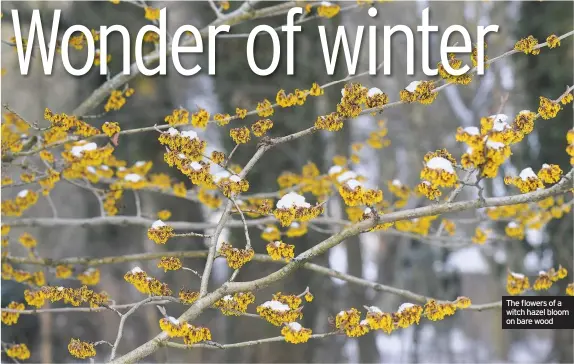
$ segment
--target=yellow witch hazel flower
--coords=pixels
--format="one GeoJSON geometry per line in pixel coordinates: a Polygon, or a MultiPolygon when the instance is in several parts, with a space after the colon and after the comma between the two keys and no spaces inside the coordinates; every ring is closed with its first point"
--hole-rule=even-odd
{"type": "Polygon", "coordinates": [[[513,178],[508,176],[504,178],[505,184],[509,185],[513,185],[517,187],[522,193],[526,193],[538,190],[539,189],[543,189],[544,185],[541,179],[535,174],[531,167],[522,170],[518,177],[513,178]]]}
{"type": "Polygon", "coordinates": [[[19,360],[26,360],[30,358],[30,352],[26,344],[16,344],[8,347],[5,351],[6,355],[11,358],[19,360]]]}
{"type": "Polygon", "coordinates": [[[158,244],[164,244],[174,235],[172,227],[166,224],[161,220],[156,220],[148,230],[148,238],[158,244]]]}
{"type": "Polygon", "coordinates": [[[335,16],[339,13],[340,10],[340,6],[327,1],[322,1],[318,7],[317,10],[317,15],[320,17],[327,18],[331,18],[335,16]]]}
{"type": "Polygon", "coordinates": [[[524,238],[525,234],[524,230],[524,226],[514,221],[510,221],[505,228],[505,232],[507,236],[517,239],[521,240],[524,238]]]}
{"type": "Polygon", "coordinates": [[[368,108],[380,108],[389,103],[389,99],[388,95],[384,93],[379,89],[375,87],[368,89],[367,96],[367,98],[365,103],[368,108]]]}
{"type": "Polygon", "coordinates": [[[262,239],[269,242],[272,242],[276,240],[279,240],[281,236],[281,233],[278,228],[274,225],[267,225],[263,230],[261,236],[262,239]]]}
{"type": "Polygon", "coordinates": [[[528,279],[529,278],[522,274],[509,271],[507,275],[507,286],[506,284],[507,292],[511,295],[517,295],[525,291],[530,288],[530,284],[528,279]]]}
{"type": "Polygon", "coordinates": [[[240,249],[232,247],[231,245],[223,242],[219,250],[219,254],[225,257],[230,268],[234,269],[238,269],[248,262],[253,258],[254,254],[254,250],[250,248],[244,249],[240,249]]]}
{"type": "Polygon", "coordinates": [[[394,320],[398,326],[402,328],[406,328],[414,324],[419,324],[420,319],[423,312],[423,307],[410,303],[402,303],[396,313],[393,314],[394,320]]]}
{"type": "Polygon", "coordinates": [[[435,100],[439,93],[434,92],[435,86],[434,81],[412,81],[406,88],[400,91],[400,100],[406,103],[418,102],[422,104],[431,104],[435,100]]]}
{"type": "Polygon", "coordinates": [[[431,156],[426,162],[420,176],[424,180],[429,181],[434,187],[451,187],[455,185],[458,179],[457,175],[453,167],[453,163],[449,160],[441,156],[431,156]]]}
{"type": "Polygon", "coordinates": [[[257,313],[262,317],[272,324],[276,326],[280,326],[285,323],[293,322],[302,317],[301,309],[297,308],[293,309],[287,304],[281,302],[276,300],[267,301],[257,307],[257,313]]]}
{"type": "Polygon", "coordinates": [[[227,295],[222,298],[214,303],[214,306],[220,309],[223,314],[229,316],[240,316],[247,311],[248,306],[255,301],[255,296],[250,292],[239,292],[232,295],[227,295]]]}
{"type": "Polygon", "coordinates": [[[355,179],[350,179],[346,181],[339,188],[339,192],[344,201],[347,206],[368,205],[373,205],[381,202],[383,198],[383,194],[381,190],[374,190],[365,188],[362,183],[355,179]]]}
{"type": "Polygon", "coordinates": [[[537,175],[539,179],[543,181],[544,183],[549,184],[555,183],[559,181],[562,174],[562,172],[561,168],[557,165],[552,164],[552,165],[547,164],[543,164],[542,168],[539,171],[537,175]]]}
{"type": "Polygon", "coordinates": [[[72,338],[68,346],[68,350],[72,356],[80,359],[84,359],[93,357],[97,354],[93,343],[83,342],[78,339],[74,339],[72,338]]]}
{"type": "Polygon", "coordinates": [[[353,308],[346,311],[342,311],[338,313],[335,319],[335,324],[336,328],[342,331],[349,337],[359,337],[364,335],[369,332],[370,328],[369,319],[361,320],[360,313],[357,309],[353,308]]]}
{"type": "Polygon", "coordinates": [[[368,309],[366,319],[368,322],[371,330],[381,330],[389,335],[395,328],[393,318],[391,314],[382,312],[377,306],[371,306],[366,308],[368,309]]]}
{"type": "Polygon", "coordinates": [[[285,233],[286,236],[291,238],[294,237],[300,237],[305,235],[308,231],[308,227],[307,223],[292,222],[289,226],[288,230],[285,233]]]}
{"type": "Polygon", "coordinates": [[[163,132],[158,139],[161,144],[166,146],[171,150],[184,155],[188,159],[195,161],[201,160],[206,147],[206,142],[199,139],[199,138],[196,132],[192,130],[188,130],[180,132],[177,129],[170,127],[167,132],[163,132]]]}
{"type": "Polygon", "coordinates": [[[309,203],[305,201],[305,197],[294,192],[290,192],[283,196],[276,204],[276,208],[274,212],[275,217],[280,221],[282,226],[288,226],[295,220],[304,221],[308,221],[316,217],[322,213],[323,209],[320,205],[313,206],[309,203]]]}
{"type": "Polygon", "coordinates": [[[288,262],[294,258],[294,245],[284,243],[281,241],[275,241],[267,244],[267,251],[269,255],[274,260],[279,260],[283,258],[288,262]]]}
{"type": "Polygon", "coordinates": [[[213,180],[216,185],[220,188],[223,194],[227,197],[243,192],[245,192],[249,189],[249,185],[248,181],[233,173],[233,175],[226,170],[217,173],[213,176],[213,180]]]}
{"type": "Polygon", "coordinates": [[[433,299],[431,299],[425,304],[424,309],[424,314],[426,318],[432,321],[438,321],[443,319],[448,316],[454,315],[455,311],[456,313],[457,305],[451,302],[440,303],[433,299]]]}
{"type": "Polygon", "coordinates": [[[312,333],[312,329],[303,328],[298,322],[292,322],[287,324],[282,328],[281,333],[285,338],[285,341],[293,344],[304,343],[308,341],[312,333]]]}

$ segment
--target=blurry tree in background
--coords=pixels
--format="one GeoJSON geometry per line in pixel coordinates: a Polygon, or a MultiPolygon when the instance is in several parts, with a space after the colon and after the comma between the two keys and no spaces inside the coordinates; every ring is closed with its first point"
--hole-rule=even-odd
{"type": "MultiPolygon", "coordinates": [[[[501,330],[501,295],[572,295],[572,160],[574,152],[572,121],[573,48],[572,3],[546,2],[260,2],[148,2],[138,0],[102,2],[2,2],[2,357],[4,361],[74,362],[80,359],[121,363],[140,361],[167,362],[573,362],[572,330],[501,330]],[[97,63],[85,77],[67,75],[57,53],[53,75],[45,77],[35,39],[30,76],[20,76],[11,12],[18,9],[23,37],[27,36],[33,8],[41,11],[45,35],[50,34],[52,10],[63,9],[59,32],[76,23],[97,31],[101,25],[123,24],[133,37],[145,24],[158,24],[159,9],[166,7],[169,38],[180,25],[191,24],[202,30],[204,53],[180,56],[185,69],[200,64],[203,70],[192,78],[179,75],[168,57],[168,76],[122,76],[121,37],[109,36],[109,75],[99,76],[97,63]],[[475,41],[477,25],[502,24],[498,33],[487,37],[488,67],[484,76],[475,75],[426,77],[420,68],[421,37],[415,32],[415,76],[406,76],[406,37],[397,33],[392,38],[392,75],[368,75],[367,26],[376,24],[380,41],[384,25],[405,25],[415,30],[426,6],[442,31],[454,23],[467,27],[475,41]],[[250,70],[245,52],[249,31],[264,23],[278,29],[282,58],[274,74],[261,78],[250,70]],[[356,75],[348,75],[345,54],[340,48],[334,75],[327,76],[318,28],[324,25],[330,49],[339,26],[344,26],[352,46],[359,25],[366,26],[356,75]],[[280,30],[289,9],[296,5],[305,9],[296,21],[294,76],[286,75],[287,35],[280,30]],[[216,76],[208,76],[207,25],[231,24],[231,32],[216,36],[216,76]],[[379,11],[376,17],[366,15],[371,5],[379,11]]],[[[269,36],[257,36],[254,56],[259,67],[270,64],[274,50],[269,36]]],[[[74,35],[70,49],[74,66],[85,62],[86,38],[74,35]]],[[[157,62],[159,47],[153,33],[146,34],[144,48],[150,66],[157,62]]],[[[440,32],[430,36],[431,64],[439,64],[440,32]]],[[[452,66],[476,65],[476,54],[451,57],[452,66]]],[[[382,62],[384,48],[379,40],[376,57],[382,62]]],[[[449,43],[463,42],[454,35],[449,43]]]]}

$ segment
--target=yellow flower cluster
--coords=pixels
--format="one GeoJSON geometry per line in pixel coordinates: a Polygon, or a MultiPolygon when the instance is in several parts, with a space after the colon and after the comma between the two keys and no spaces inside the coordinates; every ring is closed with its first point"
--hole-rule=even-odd
{"type": "Polygon", "coordinates": [[[174,236],[173,227],[167,225],[160,220],[156,220],[148,230],[147,235],[149,239],[153,241],[157,244],[165,244],[170,238],[174,236]]]}
{"type": "Polygon", "coordinates": [[[538,45],[538,40],[531,35],[530,34],[527,38],[523,38],[518,41],[514,46],[514,50],[522,52],[526,54],[538,55],[540,53],[540,49],[539,48],[535,49],[538,45]]]}
{"type": "Polygon", "coordinates": [[[527,168],[521,171],[520,176],[514,177],[506,176],[504,179],[505,184],[516,186],[523,194],[545,188],[543,182],[552,183],[551,181],[558,181],[562,172],[558,166],[554,165],[550,166],[545,164],[538,174],[538,175],[533,172],[532,168],[527,168]]]}
{"type": "Polygon", "coordinates": [[[246,249],[240,249],[232,247],[231,245],[223,242],[219,250],[219,254],[225,257],[229,267],[233,269],[238,269],[251,260],[255,254],[253,249],[250,248],[246,249]]]}
{"type": "Polygon", "coordinates": [[[96,268],[90,268],[85,271],[81,273],[77,276],[77,279],[84,285],[90,285],[92,286],[98,284],[100,280],[100,270],[96,268]]]}
{"type": "Polygon", "coordinates": [[[41,308],[45,303],[46,297],[42,290],[36,291],[25,290],[24,293],[24,298],[28,305],[38,307],[36,308],[41,308]]]}
{"type": "Polygon", "coordinates": [[[517,295],[529,289],[530,285],[528,277],[522,274],[511,272],[509,271],[507,275],[507,282],[506,286],[507,292],[511,295],[517,295]]]}
{"type": "Polygon", "coordinates": [[[253,133],[256,137],[260,137],[266,134],[266,132],[272,128],[273,124],[272,120],[268,119],[261,119],[251,125],[251,129],[253,133]]]}
{"type": "Polygon", "coordinates": [[[273,296],[273,300],[265,302],[257,307],[257,313],[262,317],[275,326],[280,326],[283,324],[293,322],[302,318],[301,308],[299,306],[302,300],[299,297],[290,295],[289,296],[285,296],[280,293],[273,296]]]}
{"type": "Polygon", "coordinates": [[[333,112],[325,116],[319,116],[316,120],[314,126],[318,129],[323,130],[334,131],[338,131],[342,128],[344,124],[341,115],[335,112],[333,112]]]}
{"type": "Polygon", "coordinates": [[[50,286],[45,286],[35,293],[29,293],[28,297],[30,298],[31,302],[39,303],[43,300],[49,299],[52,302],[62,301],[70,304],[73,306],[78,306],[82,303],[89,303],[91,308],[99,307],[109,301],[109,297],[105,292],[97,293],[87,288],[88,287],[84,285],[76,289],[71,288],[50,286]]]}
{"type": "Polygon", "coordinates": [[[399,95],[401,100],[406,103],[418,102],[425,105],[430,104],[435,100],[439,93],[434,92],[435,87],[436,87],[433,81],[413,81],[404,89],[400,91],[399,95]]]}
{"type": "Polygon", "coordinates": [[[362,105],[366,103],[369,90],[365,87],[359,84],[346,84],[342,91],[341,90],[342,96],[341,102],[337,104],[337,112],[341,118],[354,118],[360,115],[362,109],[362,105]]]}
{"type": "Polygon", "coordinates": [[[403,303],[399,308],[397,312],[393,314],[393,318],[397,326],[402,328],[406,328],[414,324],[419,324],[420,319],[423,312],[423,307],[414,304],[408,303],[403,303]]]}
{"type": "Polygon", "coordinates": [[[21,245],[28,249],[32,249],[32,248],[36,247],[37,243],[36,239],[30,234],[28,233],[24,233],[19,237],[19,241],[21,245]]]}
{"type": "Polygon", "coordinates": [[[113,191],[110,191],[106,193],[104,200],[104,209],[109,216],[113,216],[117,214],[118,213],[118,209],[116,205],[122,196],[123,192],[123,190],[117,190],[113,191]]]}
{"type": "Polygon", "coordinates": [[[430,200],[437,200],[442,194],[442,193],[437,187],[433,186],[430,182],[426,181],[422,181],[422,182],[418,184],[416,188],[418,193],[425,196],[430,200]]]}
{"type": "Polygon", "coordinates": [[[218,113],[214,115],[214,120],[217,122],[218,126],[223,126],[228,124],[232,119],[231,115],[218,113]]]}
{"type": "Polygon", "coordinates": [[[396,229],[400,231],[412,233],[425,236],[428,234],[432,225],[432,222],[438,218],[438,216],[424,216],[426,217],[417,218],[409,220],[401,220],[396,222],[395,225],[396,229]]]}
{"type": "Polygon", "coordinates": [[[244,119],[247,115],[248,111],[247,109],[244,109],[237,107],[235,117],[240,119],[244,119]]]}
{"type": "Polygon", "coordinates": [[[284,243],[281,241],[275,241],[267,244],[266,248],[269,255],[273,260],[281,260],[283,257],[287,263],[294,258],[294,245],[284,243]]]}
{"type": "Polygon", "coordinates": [[[11,358],[19,360],[26,360],[30,358],[30,352],[26,344],[16,344],[8,347],[5,351],[6,355],[11,358]]]}
{"type": "Polygon", "coordinates": [[[457,308],[455,304],[450,302],[440,303],[433,299],[432,299],[427,301],[427,302],[424,306],[424,313],[425,317],[432,321],[438,321],[443,319],[448,316],[452,316],[456,312],[456,308],[457,308]]]}
{"type": "Polygon", "coordinates": [[[273,115],[274,112],[273,107],[270,101],[266,99],[265,99],[261,102],[259,102],[256,108],[257,114],[261,117],[265,118],[273,115]]]}
{"type": "Polygon", "coordinates": [[[506,235],[512,238],[521,240],[524,239],[525,234],[524,227],[524,226],[519,223],[512,221],[505,226],[505,231],[506,235]]]}
{"type": "Polygon", "coordinates": [[[457,184],[458,178],[453,166],[456,162],[450,153],[445,149],[434,152],[430,152],[426,154],[424,158],[425,166],[421,172],[420,178],[429,182],[430,182],[433,187],[451,187],[457,184]]]}
{"type": "Polygon", "coordinates": [[[74,130],[73,134],[85,137],[88,137],[100,134],[100,131],[96,128],[84,122],[72,115],[68,115],[64,113],[56,114],[47,108],[44,111],[44,119],[50,121],[50,128],[44,135],[45,141],[49,144],[64,138],[67,132],[74,130]]]}
{"type": "Polygon", "coordinates": [[[548,44],[548,48],[552,49],[553,48],[559,47],[561,43],[559,37],[553,34],[551,34],[551,35],[547,37],[546,41],[548,44]]]}
{"type": "Polygon", "coordinates": [[[555,102],[545,97],[540,96],[540,101],[539,105],[538,112],[543,119],[550,119],[556,117],[558,113],[562,108],[559,102],[555,102]]]}
{"type": "Polygon", "coordinates": [[[182,288],[179,292],[179,298],[183,304],[191,304],[196,301],[199,297],[199,292],[185,289],[182,288]]]}
{"type": "Polygon", "coordinates": [[[295,344],[302,343],[306,343],[309,339],[312,333],[312,330],[307,328],[303,328],[299,323],[295,322],[290,322],[292,323],[288,323],[282,328],[281,333],[285,338],[285,341],[291,343],[295,344]]]}
{"type": "Polygon", "coordinates": [[[96,356],[96,351],[93,343],[86,342],[80,341],[82,340],[72,338],[68,346],[68,350],[71,355],[77,358],[82,359],[90,358],[96,356]]]}
{"type": "Polygon", "coordinates": [[[246,192],[249,188],[249,184],[247,180],[241,178],[237,175],[233,175],[228,178],[223,178],[217,182],[217,185],[220,189],[223,194],[228,198],[232,196],[242,192],[246,192]]]}
{"type": "Polygon", "coordinates": [[[38,180],[38,182],[42,188],[42,194],[46,196],[54,188],[56,183],[61,180],[60,179],[60,173],[50,168],[47,171],[47,175],[43,178],[38,180]]]}
{"type": "Polygon", "coordinates": [[[323,207],[318,205],[314,206],[294,206],[278,208],[273,211],[274,216],[280,221],[282,226],[286,227],[291,225],[294,220],[303,221],[308,221],[313,219],[320,215],[323,211],[323,207]]]}
{"type": "MultiPolygon", "coordinates": [[[[9,280],[13,280],[19,283],[26,283],[32,285],[40,286],[45,284],[45,280],[44,273],[40,271],[34,273],[26,272],[28,271],[14,269],[9,263],[2,263],[2,279],[9,280]]],[[[3,248],[6,241],[7,243],[7,239],[3,239],[3,248]]],[[[7,252],[3,252],[4,254],[7,252]]]]}
{"type": "Polygon", "coordinates": [[[220,309],[223,314],[229,316],[240,316],[247,311],[248,306],[255,301],[255,296],[250,292],[240,292],[233,295],[234,296],[228,295],[224,296],[223,298],[215,302],[214,306],[220,309]]]}
{"type": "MultiPolygon", "coordinates": [[[[469,84],[472,80],[472,76],[468,73],[457,76],[452,75],[448,73],[442,63],[443,62],[439,62],[437,66],[440,77],[450,83],[460,84],[465,85],[469,84]]],[[[455,54],[449,54],[449,58],[448,62],[451,68],[455,70],[459,70],[462,65],[462,60],[456,58],[455,54]]]]}
{"type": "Polygon", "coordinates": [[[180,133],[177,129],[171,128],[166,132],[163,132],[158,139],[161,144],[167,146],[172,151],[176,153],[181,154],[187,159],[194,161],[198,161],[202,159],[206,146],[206,142],[199,139],[197,135],[194,131],[184,131],[180,133]]]}
{"type": "Polygon", "coordinates": [[[285,233],[286,236],[290,238],[304,236],[308,231],[308,224],[304,222],[303,223],[293,222],[289,225],[288,229],[285,233]]]}
{"type": "Polygon", "coordinates": [[[1,202],[1,211],[2,215],[9,216],[21,216],[24,211],[25,211],[35,204],[38,200],[38,194],[33,191],[25,189],[20,191],[15,199],[13,200],[6,199],[1,202]]]}
{"type": "Polygon", "coordinates": [[[166,209],[158,211],[157,216],[158,219],[161,220],[168,220],[171,216],[171,211],[170,211],[166,209]]]}
{"type": "Polygon", "coordinates": [[[566,153],[571,157],[570,161],[571,165],[574,165],[574,128],[567,132],[567,143],[568,145],[566,149],[566,153]]]}
{"type": "Polygon", "coordinates": [[[535,290],[546,290],[550,288],[554,282],[555,282],[566,277],[568,272],[565,268],[560,265],[557,271],[553,268],[546,272],[544,271],[539,272],[538,276],[532,287],[535,290]]]}
{"type": "Polygon", "coordinates": [[[277,226],[273,225],[267,225],[263,230],[260,236],[264,241],[271,242],[282,239],[281,238],[281,233],[277,226]]]}
{"type": "Polygon", "coordinates": [[[159,321],[159,325],[161,329],[165,332],[171,337],[179,337],[183,338],[186,345],[191,345],[203,341],[208,341],[212,339],[211,333],[209,329],[205,327],[197,327],[190,324],[186,322],[181,322],[173,317],[169,316],[170,317],[163,318],[159,321]]]}
{"type": "Polygon", "coordinates": [[[148,276],[146,272],[142,271],[139,267],[135,267],[135,268],[125,274],[124,278],[127,282],[132,284],[138,291],[144,294],[150,294],[156,296],[168,296],[172,294],[172,292],[166,284],[161,282],[155,278],[148,276]]]}
{"type": "Polygon", "coordinates": [[[188,332],[189,328],[189,324],[185,322],[181,322],[173,317],[169,316],[161,319],[160,318],[159,325],[162,330],[167,333],[169,337],[182,337],[188,332]]]}
{"type": "Polygon", "coordinates": [[[206,128],[207,125],[209,121],[210,115],[210,114],[207,110],[203,109],[199,109],[198,111],[192,114],[191,122],[194,127],[197,127],[202,129],[206,128]]]}
{"type": "Polygon", "coordinates": [[[176,126],[186,124],[190,123],[189,122],[189,111],[183,108],[173,109],[173,113],[165,117],[165,122],[172,126],[176,126]]]}
{"type": "Polygon", "coordinates": [[[565,293],[570,296],[574,296],[574,283],[569,283],[567,286],[565,293]]]}
{"type": "Polygon", "coordinates": [[[1,126],[1,144],[2,154],[9,150],[10,151],[16,153],[21,151],[24,146],[22,135],[27,135],[30,127],[26,122],[15,114],[10,112],[2,114],[4,120],[1,126]]]}
{"type": "Polygon", "coordinates": [[[317,15],[320,17],[327,18],[331,18],[335,16],[339,13],[340,9],[339,5],[328,2],[322,2],[317,8],[317,15]]]}
{"type": "Polygon", "coordinates": [[[314,96],[320,96],[324,94],[324,89],[318,84],[314,82],[312,85],[312,86],[309,91],[309,95],[314,96]]]}
{"type": "Polygon", "coordinates": [[[384,312],[382,312],[378,307],[372,306],[368,308],[366,320],[371,330],[381,330],[389,335],[395,328],[392,314],[384,312]]]}
{"type": "Polygon", "coordinates": [[[295,89],[293,93],[286,94],[284,89],[278,91],[276,97],[276,101],[278,105],[284,108],[290,107],[296,105],[300,106],[304,104],[308,95],[308,91],[305,90],[295,89]]]}
{"type": "Polygon", "coordinates": [[[236,144],[244,144],[250,141],[250,130],[246,127],[242,127],[240,128],[234,128],[230,130],[230,135],[233,140],[236,144]]]}
{"type": "MultiPolygon", "coordinates": [[[[20,315],[19,313],[7,312],[2,312],[1,315],[1,322],[6,325],[10,326],[17,323],[18,320],[20,315]]],[[[22,303],[20,303],[13,301],[5,307],[8,309],[21,311],[25,309],[25,305],[22,303]]]]}
{"type": "MultiPolygon", "coordinates": [[[[213,185],[213,179],[210,173],[210,164],[206,162],[202,161],[198,162],[194,161],[190,163],[183,163],[181,158],[175,159],[181,163],[176,163],[179,170],[190,179],[191,182],[196,185],[201,186],[209,187],[213,185]]],[[[164,155],[168,155],[167,153],[164,155]]]]}
{"type": "Polygon", "coordinates": [[[543,182],[547,184],[552,184],[557,182],[561,179],[562,172],[561,168],[557,165],[552,164],[550,165],[544,163],[542,167],[539,171],[537,175],[539,179],[543,182]]]}
{"type": "Polygon", "coordinates": [[[160,17],[160,8],[146,7],[144,8],[145,12],[145,18],[151,21],[154,21],[159,19],[160,17]]]}
{"type": "Polygon", "coordinates": [[[389,103],[389,98],[387,94],[383,93],[380,89],[376,88],[370,88],[367,93],[367,97],[365,103],[366,107],[370,109],[373,108],[381,108],[385,105],[389,103]]]}
{"type": "MultiPolygon", "coordinates": [[[[473,66],[473,67],[477,67],[478,63],[478,48],[477,46],[473,46],[471,55],[471,59],[473,66]]],[[[487,69],[491,65],[487,63],[487,62],[489,58],[485,53],[484,57],[483,62],[484,60],[484,68],[487,69]]],[[[486,50],[487,48],[487,44],[488,43],[484,42],[484,48],[482,49],[486,50]]]]}
{"type": "Polygon", "coordinates": [[[212,209],[216,209],[220,206],[222,202],[220,198],[204,189],[199,189],[198,196],[199,201],[204,205],[212,209]]]}
{"type": "Polygon", "coordinates": [[[482,229],[477,227],[475,230],[475,233],[473,237],[472,238],[472,242],[476,244],[482,245],[485,244],[488,238],[488,235],[489,231],[482,230],[482,229]]]}
{"type": "Polygon", "coordinates": [[[209,329],[205,327],[197,327],[187,324],[189,325],[189,329],[187,333],[183,338],[185,345],[192,345],[199,342],[204,341],[210,341],[212,337],[209,329]]]}
{"type": "MultiPolygon", "coordinates": [[[[246,200],[239,200],[237,204],[241,206],[240,209],[245,212],[247,216],[255,218],[265,216],[272,214],[273,206],[273,200],[269,199],[250,198],[246,200]]],[[[237,212],[235,207],[232,212],[237,212]]]]}
{"type": "Polygon", "coordinates": [[[135,92],[133,88],[128,88],[123,91],[119,90],[113,90],[110,95],[104,107],[104,109],[106,112],[119,110],[126,104],[126,99],[132,96],[135,92]]]}
{"type": "Polygon", "coordinates": [[[349,337],[359,337],[364,335],[369,332],[370,328],[370,324],[368,320],[361,320],[360,313],[357,309],[353,308],[347,311],[342,311],[338,313],[335,319],[335,324],[336,328],[342,331],[349,337]]]}
{"type": "Polygon", "coordinates": [[[343,184],[339,188],[339,192],[344,202],[348,206],[367,205],[371,206],[377,204],[383,200],[383,192],[380,190],[367,189],[359,182],[355,179],[349,179],[343,184]]]}
{"type": "Polygon", "coordinates": [[[512,124],[506,123],[507,115],[500,114],[481,118],[481,126],[480,130],[475,127],[459,128],[456,137],[457,141],[466,143],[468,146],[468,151],[461,156],[461,163],[464,168],[479,168],[482,172],[482,176],[490,178],[496,177],[500,165],[506,161],[511,155],[510,145],[522,141],[525,136],[533,131],[536,114],[527,110],[523,110],[517,114],[512,124]]]}
{"type": "Polygon", "coordinates": [[[162,257],[160,261],[157,266],[164,269],[164,272],[167,272],[169,270],[178,270],[182,268],[182,263],[179,258],[175,257],[162,257]]]}

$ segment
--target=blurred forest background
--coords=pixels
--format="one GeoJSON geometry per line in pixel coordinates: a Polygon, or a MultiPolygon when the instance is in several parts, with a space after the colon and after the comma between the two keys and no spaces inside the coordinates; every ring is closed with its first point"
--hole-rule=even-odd
{"type": "MultiPolygon", "coordinates": [[[[169,58],[167,77],[138,77],[129,83],[136,91],[123,109],[93,121],[99,128],[104,121],[118,121],[123,130],[163,123],[164,117],[181,105],[194,113],[199,105],[212,113],[232,113],[236,106],[252,110],[258,101],[267,98],[273,100],[277,91],[308,87],[314,82],[321,84],[347,76],[342,51],[335,76],[327,77],[316,25],[325,25],[331,38],[337,25],[346,25],[352,40],[357,25],[406,25],[416,30],[423,8],[430,6],[431,22],[442,30],[453,24],[464,25],[475,39],[476,25],[500,24],[500,33],[489,35],[487,53],[491,58],[510,50],[518,39],[531,35],[543,40],[552,33],[560,35],[573,29],[573,2],[418,2],[376,3],[379,15],[373,20],[367,16],[368,6],[344,12],[331,19],[318,19],[303,23],[303,32],[296,34],[295,76],[286,76],[284,58],[276,74],[262,78],[249,71],[245,55],[246,38],[217,39],[217,76],[207,76],[207,54],[186,58],[190,65],[200,62],[204,70],[197,76],[188,78],[177,75],[169,58]]],[[[574,362],[572,330],[501,330],[501,310],[462,312],[437,323],[421,319],[421,324],[389,335],[377,332],[355,339],[336,336],[297,345],[274,343],[224,351],[200,349],[185,351],[162,348],[145,361],[164,362],[378,362],[385,363],[452,362],[574,362]]],[[[449,300],[465,294],[475,303],[494,302],[504,295],[507,268],[530,275],[561,264],[573,273],[573,220],[571,214],[537,232],[529,232],[524,241],[492,243],[455,250],[438,248],[406,238],[375,233],[354,237],[313,262],[428,296],[449,300]]],[[[382,187],[395,177],[412,187],[418,183],[423,154],[446,146],[457,158],[464,152],[454,137],[457,126],[478,126],[480,117],[495,114],[504,95],[509,94],[502,112],[511,116],[524,109],[536,110],[539,96],[557,98],[573,80],[573,42],[570,36],[556,49],[533,56],[518,54],[494,63],[483,77],[478,77],[468,86],[447,87],[430,107],[414,104],[384,111],[392,146],[381,150],[364,149],[357,170],[382,187]]],[[[42,120],[45,106],[56,112],[70,112],[107,79],[95,71],[84,77],[70,77],[63,68],[58,55],[53,76],[42,75],[39,55],[34,58],[31,75],[20,77],[16,52],[11,46],[2,43],[2,102],[29,120],[42,120]]],[[[2,342],[25,342],[32,349],[32,362],[73,362],[66,348],[71,336],[90,341],[115,340],[119,318],[114,312],[23,315],[16,326],[2,326],[2,342]]],[[[39,239],[38,252],[42,257],[105,256],[157,251],[206,249],[198,240],[178,238],[161,247],[147,239],[145,226],[99,226],[93,227],[26,229],[39,239]]],[[[268,153],[248,177],[253,192],[276,191],[276,179],[283,170],[297,172],[310,160],[326,173],[335,154],[349,154],[352,142],[365,140],[381,117],[363,116],[346,125],[340,133],[317,133],[284,145],[268,153]]],[[[258,305],[275,292],[301,293],[308,285],[316,300],[306,305],[303,325],[318,333],[329,331],[328,318],[343,309],[373,305],[392,312],[404,301],[399,297],[374,292],[302,270],[256,295],[258,305]]],[[[41,9],[49,20],[53,9],[62,9],[61,30],[78,23],[97,30],[102,25],[122,24],[135,33],[146,23],[142,9],[126,3],[92,2],[2,2],[2,41],[13,36],[10,9],[20,9],[21,24],[29,24],[32,9],[41,9]]],[[[556,119],[538,122],[534,132],[513,149],[512,159],[502,167],[510,176],[531,165],[536,171],[544,163],[555,163],[569,171],[565,134],[572,126],[572,107],[567,107],[556,119]]],[[[177,290],[182,285],[193,289],[198,279],[185,271],[163,273],[153,261],[101,266],[102,278],[95,290],[105,290],[119,303],[137,302],[144,297],[122,279],[125,273],[137,264],[177,290]]],[[[246,317],[226,317],[210,309],[199,320],[210,327],[215,341],[230,343],[279,335],[277,327],[246,317]]],[[[326,97],[307,102],[305,106],[275,111],[272,136],[285,135],[311,126],[317,116],[333,109],[340,98],[340,86],[326,89],[326,97]]],[[[131,164],[139,160],[153,160],[155,172],[169,172],[175,180],[186,178],[165,164],[156,132],[121,137],[116,154],[131,164]]],[[[406,76],[404,37],[396,36],[393,46],[392,76],[363,77],[356,80],[368,87],[379,87],[393,99],[412,80],[427,79],[420,71],[411,79],[406,76]]],[[[91,217],[100,212],[93,194],[67,183],[59,183],[52,194],[60,217],[91,217]]],[[[160,209],[169,209],[176,221],[206,221],[216,218],[194,202],[141,192],[143,212],[153,217],[160,209]]],[[[160,312],[152,305],[140,309],[128,319],[119,353],[125,353],[157,335],[160,312]]],[[[207,2],[147,2],[153,7],[168,7],[168,28],[172,31],[183,24],[206,26],[215,16],[207,2]]],[[[233,146],[228,136],[230,125],[200,134],[213,147],[228,154],[233,146]]],[[[237,280],[250,280],[275,270],[278,266],[252,262],[243,268],[237,280]]],[[[24,285],[2,281],[2,307],[12,301],[23,301],[24,285]]],[[[248,33],[256,24],[284,25],[284,15],[232,27],[231,34],[248,33]]],[[[317,231],[293,241],[299,253],[327,237],[317,231]]],[[[256,58],[265,65],[271,57],[268,37],[259,37],[256,58]]],[[[217,260],[211,288],[225,281],[230,273],[224,261],[217,260]]],[[[120,42],[110,43],[112,74],[121,72],[120,42]]],[[[509,193],[500,176],[487,186],[487,195],[497,196],[509,193]]],[[[235,162],[245,164],[256,148],[252,145],[238,150],[235,162]]],[[[42,200],[27,215],[50,216],[50,207],[42,200]]],[[[266,243],[259,238],[260,229],[251,232],[255,252],[264,253],[266,243]]],[[[130,194],[125,194],[120,214],[134,214],[134,204],[130,194]]],[[[186,258],[184,265],[202,271],[203,260],[186,258]]],[[[558,282],[547,294],[563,295],[566,283],[558,282]]],[[[438,38],[433,39],[431,63],[438,63],[438,38]]],[[[2,188],[2,198],[12,198],[18,189],[2,188]]],[[[96,362],[107,359],[108,348],[101,346],[96,362]]],[[[367,51],[361,53],[360,71],[367,70],[367,51]]],[[[48,284],[69,285],[78,282],[61,282],[48,275],[48,284]]],[[[182,307],[169,305],[172,316],[182,307]]],[[[341,204],[331,206],[344,216],[341,204]]],[[[469,225],[467,237],[471,238],[475,226],[469,225]]],[[[420,36],[415,33],[416,47],[420,47],[420,36]]],[[[503,226],[490,226],[501,234],[503,226]]],[[[240,228],[226,233],[244,234],[240,228]]],[[[284,46],[286,36],[278,31],[284,46]]],[[[103,112],[103,104],[92,113],[103,112]]]]}

